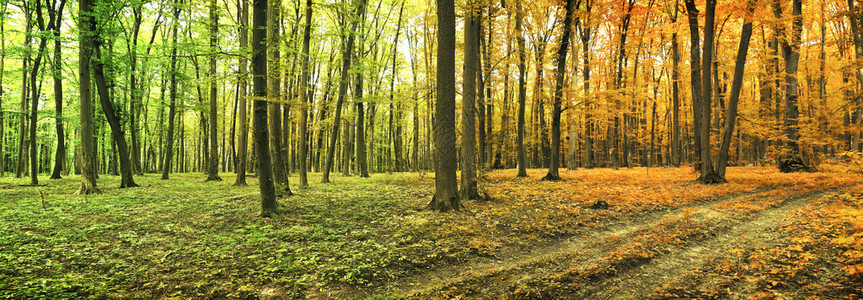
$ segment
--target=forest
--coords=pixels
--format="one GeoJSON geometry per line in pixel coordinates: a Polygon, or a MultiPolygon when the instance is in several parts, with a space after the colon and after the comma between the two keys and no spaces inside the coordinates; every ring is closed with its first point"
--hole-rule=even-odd
{"type": "Polygon", "coordinates": [[[862,299],[863,295],[863,5],[859,0],[424,0],[0,0],[0,299],[728,299],[862,299]]]}

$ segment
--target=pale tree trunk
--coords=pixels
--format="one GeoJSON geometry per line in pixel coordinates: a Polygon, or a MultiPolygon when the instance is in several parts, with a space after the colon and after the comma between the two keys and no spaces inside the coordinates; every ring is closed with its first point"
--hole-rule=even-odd
{"type": "Polygon", "coordinates": [[[437,99],[435,109],[434,125],[435,171],[435,194],[428,207],[433,210],[443,212],[454,210],[460,210],[462,206],[458,194],[456,145],[455,124],[455,49],[456,45],[455,36],[455,12],[453,0],[436,0],[437,6],[437,39],[438,45],[437,54],[436,91],[437,99]]]}
{"type": "Polygon", "coordinates": [[[569,43],[573,16],[572,16],[576,0],[567,0],[560,47],[557,53],[558,59],[556,74],[556,85],[553,102],[552,130],[551,151],[551,159],[548,173],[542,180],[556,181],[560,180],[558,168],[560,164],[560,149],[561,105],[563,93],[564,77],[566,63],[566,59],[569,43]]]}

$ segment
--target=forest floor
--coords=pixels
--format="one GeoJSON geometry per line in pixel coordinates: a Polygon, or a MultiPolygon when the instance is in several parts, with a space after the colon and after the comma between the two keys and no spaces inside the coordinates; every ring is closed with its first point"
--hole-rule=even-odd
{"type": "Polygon", "coordinates": [[[515,169],[484,173],[480,188],[491,200],[465,202],[461,212],[442,214],[424,210],[433,193],[434,174],[421,175],[414,173],[374,174],[369,178],[335,176],[332,184],[319,184],[320,174],[310,174],[310,187],[279,198],[283,213],[275,218],[261,219],[256,178],[249,178],[250,187],[233,187],[234,174],[222,173],[223,182],[205,182],[202,174],[173,174],[171,180],[159,180],[155,173],[136,177],[139,188],[119,189],[119,177],[103,175],[99,183],[103,194],[74,197],[80,178],[75,175],[59,180],[40,179],[45,186],[27,186],[30,180],[0,177],[0,299],[39,298],[413,298],[596,299],[755,298],[760,299],[863,298],[863,177],[841,167],[825,166],[823,172],[783,174],[770,167],[736,167],[728,169],[728,185],[701,185],[693,182],[695,175],[690,168],[657,168],[562,170],[560,183],[539,181],[545,170],[529,170],[529,178],[515,178],[515,169]],[[608,202],[608,209],[590,209],[597,199],[608,202]]]}

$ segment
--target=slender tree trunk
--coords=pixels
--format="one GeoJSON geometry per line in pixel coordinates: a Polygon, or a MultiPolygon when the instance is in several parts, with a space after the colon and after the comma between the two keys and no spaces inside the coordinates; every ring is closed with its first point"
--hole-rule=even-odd
{"type": "Polygon", "coordinates": [[[455,125],[455,49],[456,45],[455,36],[456,32],[454,4],[452,0],[436,0],[437,6],[437,37],[438,45],[437,54],[436,93],[437,97],[434,120],[435,166],[435,194],[428,207],[433,210],[443,212],[462,209],[458,193],[456,144],[455,125]]]}
{"type": "Polygon", "coordinates": [[[299,165],[299,172],[300,188],[308,187],[307,172],[307,162],[309,150],[308,143],[308,121],[309,89],[309,70],[310,40],[313,9],[312,6],[312,0],[306,0],[305,22],[301,61],[301,74],[300,91],[301,113],[299,123],[299,146],[300,150],[299,165]]]}
{"type": "MultiPolygon", "coordinates": [[[[57,136],[57,146],[55,156],[54,167],[50,179],[60,179],[62,171],[66,169],[65,163],[66,157],[65,135],[63,123],[63,104],[62,81],[62,53],[60,37],[60,28],[65,0],[61,0],[58,8],[50,7],[49,9],[50,19],[54,20],[52,25],[54,40],[54,55],[52,65],[52,73],[54,88],[55,112],[55,120],[57,136]]],[[[2,164],[2,151],[0,151],[0,164],[2,164]]],[[[2,130],[2,120],[0,120],[0,130],[2,130]]],[[[0,67],[0,73],[2,73],[2,67],[0,67]]],[[[0,142],[0,147],[2,147],[2,142],[0,142]]]]}
{"type": "Polygon", "coordinates": [[[339,85],[338,96],[335,108],[332,132],[329,143],[321,181],[323,183],[330,183],[329,175],[332,168],[335,155],[336,145],[338,138],[341,119],[341,110],[347,90],[350,79],[349,71],[351,66],[351,51],[353,51],[354,45],[355,35],[353,34],[356,30],[359,23],[359,18],[363,15],[365,6],[366,0],[359,0],[354,16],[355,20],[352,23],[350,33],[348,34],[347,41],[342,54],[342,73],[339,85]]]}
{"type": "Polygon", "coordinates": [[[170,71],[169,103],[168,126],[167,135],[165,141],[165,154],[161,179],[165,180],[169,179],[169,173],[172,168],[172,163],[174,151],[173,146],[176,109],[177,89],[178,82],[177,81],[177,37],[179,24],[180,6],[180,0],[175,0],[174,5],[174,23],[172,32],[171,59],[169,73],[170,71]]]}
{"type": "Polygon", "coordinates": [[[576,0],[567,0],[560,47],[557,53],[556,87],[555,89],[553,103],[551,152],[550,154],[551,158],[548,174],[542,180],[556,181],[560,180],[558,168],[560,164],[560,146],[561,140],[560,136],[561,118],[561,104],[563,95],[566,58],[569,45],[571,30],[573,19],[573,12],[576,0]]]}
{"type": "Polygon", "coordinates": [[[210,77],[209,126],[210,145],[209,158],[207,165],[208,169],[206,181],[222,181],[218,174],[219,168],[219,162],[217,136],[217,121],[218,117],[217,110],[217,89],[216,76],[217,72],[216,61],[216,54],[218,51],[218,25],[217,0],[210,0],[210,53],[210,77]]]}
{"type": "MultiPolygon", "coordinates": [[[[31,104],[31,108],[29,116],[30,125],[29,125],[30,175],[32,185],[38,185],[39,162],[37,154],[37,150],[38,144],[36,139],[38,114],[39,92],[41,84],[37,85],[39,70],[45,49],[47,45],[47,38],[41,35],[38,47],[38,52],[33,64],[30,74],[31,104]]],[[[40,33],[46,29],[40,1],[36,1],[37,26],[40,33]]]]}
{"type": "Polygon", "coordinates": [[[93,60],[93,73],[102,108],[111,129],[113,143],[116,145],[121,175],[122,175],[120,188],[133,187],[139,186],[133,181],[132,167],[130,162],[128,149],[123,131],[118,117],[109,94],[109,89],[105,78],[103,65],[104,57],[101,53],[102,51],[99,38],[97,37],[94,47],[96,59],[93,60]]]}
{"type": "MultiPolygon", "coordinates": [[[[707,126],[703,119],[702,98],[701,58],[699,29],[698,22],[698,11],[693,0],[685,0],[689,24],[690,38],[690,64],[691,68],[690,75],[691,90],[693,117],[693,133],[694,149],[693,147],[694,156],[697,160],[701,160],[701,138],[702,126],[707,126]]],[[[700,166],[695,169],[701,171],[700,166]]],[[[703,162],[699,161],[698,166],[703,162]]]]}
{"type": "Polygon", "coordinates": [[[747,6],[747,10],[744,23],[741,32],[741,36],[731,88],[731,94],[729,99],[728,108],[721,140],[717,162],[717,174],[724,179],[725,177],[731,140],[737,117],[737,112],[740,93],[742,86],[745,67],[749,44],[752,32],[752,17],[755,7],[756,0],[749,0],[747,6]]]}
{"type": "Polygon", "coordinates": [[[97,167],[96,162],[96,148],[94,144],[93,125],[93,107],[92,102],[90,64],[94,42],[95,21],[92,14],[92,4],[91,0],[80,0],[79,5],[79,26],[81,34],[79,34],[79,83],[80,119],[81,153],[82,157],[80,164],[82,175],[82,179],[81,184],[76,194],[82,195],[96,193],[100,192],[97,187],[96,176],[97,167]]]}
{"type": "Polygon", "coordinates": [[[239,75],[238,84],[239,91],[238,100],[238,117],[239,129],[237,161],[235,186],[246,186],[246,166],[248,150],[248,122],[247,117],[248,57],[248,15],[249,7],[247,0],[238,0],[237,4],[238,8],[239,28],[239,35],[241,54],[238,59],[238,77],[239,75]]]}
{"type": "Polygon", "coordinates": [[[25,38],[24,44],[25,48],[24,52],[24,56],[22,60],[21,97],[19,123],[18,135],[19,135],[17,156],[16,173],[16,178],[22,178],[25,168],[25,158],[27,155],[25,151],[27,132],[27,116],[26,112],[30,109],[27,107],[28,99],[27,94],[31,92],[28,87],[28,76],[29,62],[31,58],[30,53],[32,49],[32,37],[31,32],[33,24],[30,10],[26,2],[23,7],[25,18],[25,27],[26,31],[24,32],[25,38]]]}
{"type": "MultiPolygon", "coordinates": [[[[670,150],[671,154],[671,163],[675,166],[680,166],[682,158],[680,111],[679,65],[680,59],[678,39],[677,32],[673,32],[671,37],[672,67],[671,74],[672,96],[672,121],[671,128],[672,134],[670,150]]],[[[675,0],[669,11],[673,24],[677,24],[678,10],[678,1],[675,0]]]]}
{"type": "Polygon", "coordinates": [[[5,28],[6,14],[8,10],[8,1],[3,2],[3,10],[1,15],[0,13],[0,177],[5,177],[6,167],[5,136],[4,132],[6,122],[2,107],[2,100],[5,96],[4,83],[6,50],[5,35],[5,28]]]}
{"type": "MultiPolygon", "coordinates": [[[[590,75],[591,69],[589,44],[591,35],[590,19],[584,19],[582,23],[581,35],[583,58],[583,88],[585,112],[585,135],[584,156],[585,160],[584,165],[587,168],[593,168],[595,159],[594,144],[593,136],[594,128],[592,121],[592,101],[590,93],[590,75]]],[[[592,8],[592,0],[585,0],[585,7],[588,17],[592,8]]]]}
{"type": "Polygon", "coordinates": [[[526,68],[525,64],[526,58],[524,31],[522,27],[523,17],[521,2],[517,2],[515,28],[517,36],[517,40],[519,56],[519,72],[518,103],[517,142],[518,177],[527,177],[526,169],[527,159],[526,149],[524,144],[525,124],[526,79],[526,68]]]}

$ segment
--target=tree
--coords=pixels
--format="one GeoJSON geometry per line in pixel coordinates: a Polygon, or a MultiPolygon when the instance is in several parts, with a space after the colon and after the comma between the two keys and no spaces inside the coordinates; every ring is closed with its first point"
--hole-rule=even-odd
{"type": "Polygon", "coordinates": [[[434,122],[435,164],[435,193],[428,207],[433,210],[444,212],[461,209],[462,205],[458,196],[458,185],[456,173],[457,165],[455,146],[456,142],[455,129],[455,17],[454,4],[452,0],[436,0],[437,6],[437,20],[438,24],[437,37],[438,44],[437,57],[436,93],[437,97],[434,122]]]}
{"type": "Polygon", "coordinates": [[[252,47],[253,102],[254,139],[260,192],[262,201],[262,217],[271,217],[278,214],[278,205],[275,195],[275,185],[273,179],[273,170],[270,158],[269,137],[267,118],[267,100],[268,95],[267,74],[267,31],[268,9],[266,0],[253,0],[252,47]]]}
{"type": "Polygon", "coordinates": [[[519,63],[518,67],[519,71],[518,100],[517,133],[517,138],[516,142],[517,146],[518,173],[517,177],[527,177],[526,168],[527,163],[525,145],[524,146],[525,122],[526,81],[526,57],[525,42],[523,26],[523,14],[521,2],[517,0],[515,28],[517,36],[516,38],[519,56],[519,63]]]}
{"type": "Polygon", "coordinates": [[[364,12],[366,0],[359,0],[353,18],[348,36],[343,48],[342,59],[342,72],[334,114],[332,132],[327,150],[327,155],[325,159],[321,183],[330,183],[329,175],[333,166],[333,162],[335,155],[335,148],[338,140],[341,117],[341,111],[347,92],[348,85],[350,81],[351,56],[354,46],[355,35],[360,19],[364,12]]]}
{"type": "Polygon", "coordinates": [[[281,58],[279,48],[279,42],[281,38],[280,28],[279,24],[280,20],[281,0],[269,1],[267,28],[267,50],[269,58],[268,61],[268,89],[267,100],[269,103],[269,140],[274,178],[277,185],[284,185],[284,190],[288,196],[292,194],[289,185],[289,181],[286,166],[286,160],[283,155],[282,134],[282,108],[280,103],[281,97],[280,77],[281,71],[279,62],[281,58]]]}
{"type": "Polygon", "coordinates": [[[248,44],[248,11],[249,9],[247,0],[238,0],[237,4],[238,8],[238,24],[239,22],[238,32],[240,43],[240,48],[241,54],[238,58],[238,117],[239,129],[237,161],[237,166],[234,168],[237,175],[234,186],[246,186],[246,165],[248,145],[247,99],[248,57],[246,56],[248,44]]]}
{"type": "Polygon", "coordinates": [[[98,31],[95,37],[93,60],[93,75],[96,85],[102,109],[105,116],[111,129],[111,135],[113,142],[116,146],[119,157],[119,161],[121,173],[121,183],[120,188],[135,187],[139,186],[133,181],[133,173],[124,132],[121,125],[117,111],[110,97],[108,84],[105,77],[104,66],[104,62],[107,58],[102,54],[103,50],[101,49],[102,41],[98,31]]]}
{"type": "Polygon", "coordinates": [[[301,113],[299,123],[299,145],[300,151],[299,156],[299,168],[300,188],[308,187],[307,173],[308,145],[308,124],[309,86],[309,69],[310,41],[312,17],[313,11],[312,4],[312,0],[306,0],[305,25],[303,39],[301,62],[300,95],[300,111],[301,113]]]}
{"type": "Polygon", "coordinates": [[[718,155],[716,172],[719,177],[725,178],[726,169],[728,160],[728,154],[737,117],[738,106],[740,93],[742,86],[747,54],[748,54],[749,41],[752,33],[752,19],[755,6],[756,0],[749,0],[747,4],[747,9],[744,18],[744,23],[741,31],[741,35],[731,89],[731,94],[729,100],[727,114],[718,155]]]}
{"type": "Polygon", "coordinates": [[[561,99],[563,95],[565,66],[566,66],[566,59],[572,27],[573,17],[573,12],[576,0],[567,0],[560,46],[557,53],[556,87],[554,93],[552,123],[551,160],[548,173],[542,180],[557,181],[561,179],[558,170],[560,163],[560,146],[561,140],[560,136],[561,118],[561,99]]]}
{"type": "Polygon", "coordinates": [[[79,5],[79,69],[79,91],[80,109],[81,113],[80,120],[81,152],[82,156],[81,163],[82,179],[81,184],[76,194],[82,195],[87,194],[98,193],[96,178],[96,149],[94,144],[93,129],[93,111],[91,91],[90,72],[90,62],[94,43],[95,21],[92,12],[92,4],[91,0],[80,0],[79,5]]]}
{"type": "Polygon", "coordinates": [[[219,162],[217,136],[217,89],[216,76],[217,72],[216,63],[216,57],[218,50],[218,16],[216,0],[210,0],[210,7],[210,73],[211,77],[210,84],[210,93],[209,128],[210,142],[209,161],[207,165],[208,171],[207,181],[222,181],[218,174],[219,166],[219,162]]]}
{"type": "Polygon", "coordinates": [[[165,180],[169,179],[169,173],[172,167],[174,131],[175,123],[177,91],[178,80],[177,77],[177,40],[181,0],[175,0],[174,4],[174,22],[172,30],[172,35],[170,65],[170,86],[168,124],[167,136],[165,143],[164,152],[165,152],[161,179],[165,180]]]}
{"type": "MultiPolygon", "coordinates": [[[[37,150],[38,146],[36,140],[38,114],[39,94],[39,85],[37,85],[39,77],[39,70],[45,49],[47,45],[47,37],[40,34],[40,40],[37,55],[33,62],[30,74],[30,80],[31,98],[30,96],[31,109],[29,115],[30,124],[29,127],[30,171],[31,185],[38,185],[38,178],[39,168],[37,156],[37,150]]],[[[46,30],[46,26],[44,20],[42,10],[42,5],[41,1],[36,1],[37,26],[40,33],[46,30]]],[[[27,5],[25,1],[25,6],[27,5]]]]}
{"type": "MultiPolygon", "coordinates": [[[[800,53],[799,52],[802,29],[802,4],[801,0],[792,0],[792,28],[790,34],[780,29],[778,35],[783,36],[781,44],[782,56],[785,63],[785,108],[784,115],[783,130],[785,137],[785,149],[783,149],[779,159],[779,169],[783,172],[793,172],[809,169],[803,160],[799,143],[800,135],[799,131],[798,86],[797,71],[799,64],[800,53]]],[[[774,0],[773,7],[774,14],[777,18],[781,18],[782,10],[779,0],[774,0]]]]}
{"type": "MultiPolygon", "coordinates": [[[[53,29],[54,47],[54,56],[52,64],[52,73],[54,88],[55,112],[55,121],[57,136],[57,146],[55,154],[55,161],[51,179],[61,179],[61,173],[65,168],[66,153],[65,136],[63,121],[63,106],[62,69],[62,53],[60,35],[60,25],[62,21],[63,10],[66,0],[61,0],[58,7],[55,2],[48,9],[49,19],[54,20],[49,27],[53,29]]],[[[0,68],[1,73],[3,68],[0,68]]],[[[1,125],[3,120],[0,120],[1,125]]]]}
{"type": "Polygon", "coordinates": [[[475,117],[476,103],[476,76],[479,63],[479,46],[480,34],[479,25],[480,21],[479,14],[480,8],[478,3],[469,1],[466,8],[464,26],[464,58],[462,88],[462,119],[461,165],[461,186],[460,195],[462,200],[479,199],[476,178],[476,165],[477,161],[476,144],[476,121],[475,117]]]}
{"type": "MultiPolygon", "coordinates": [[[[672,96],[672,119],[671,130],[672,132],[670,150],[671,160],[671,164],[675,166],[679,166],[681,162],[681,140],[680,113],[679,64],[680,60],[678,39],[676,29],[671,34],[671,45],[672,67],[671,74],[672,96]]],[[[678,17],[678,0],[675,0],[671,5],[666,7],[672,23],[672,26],[676,28],[678,17]]]]}

